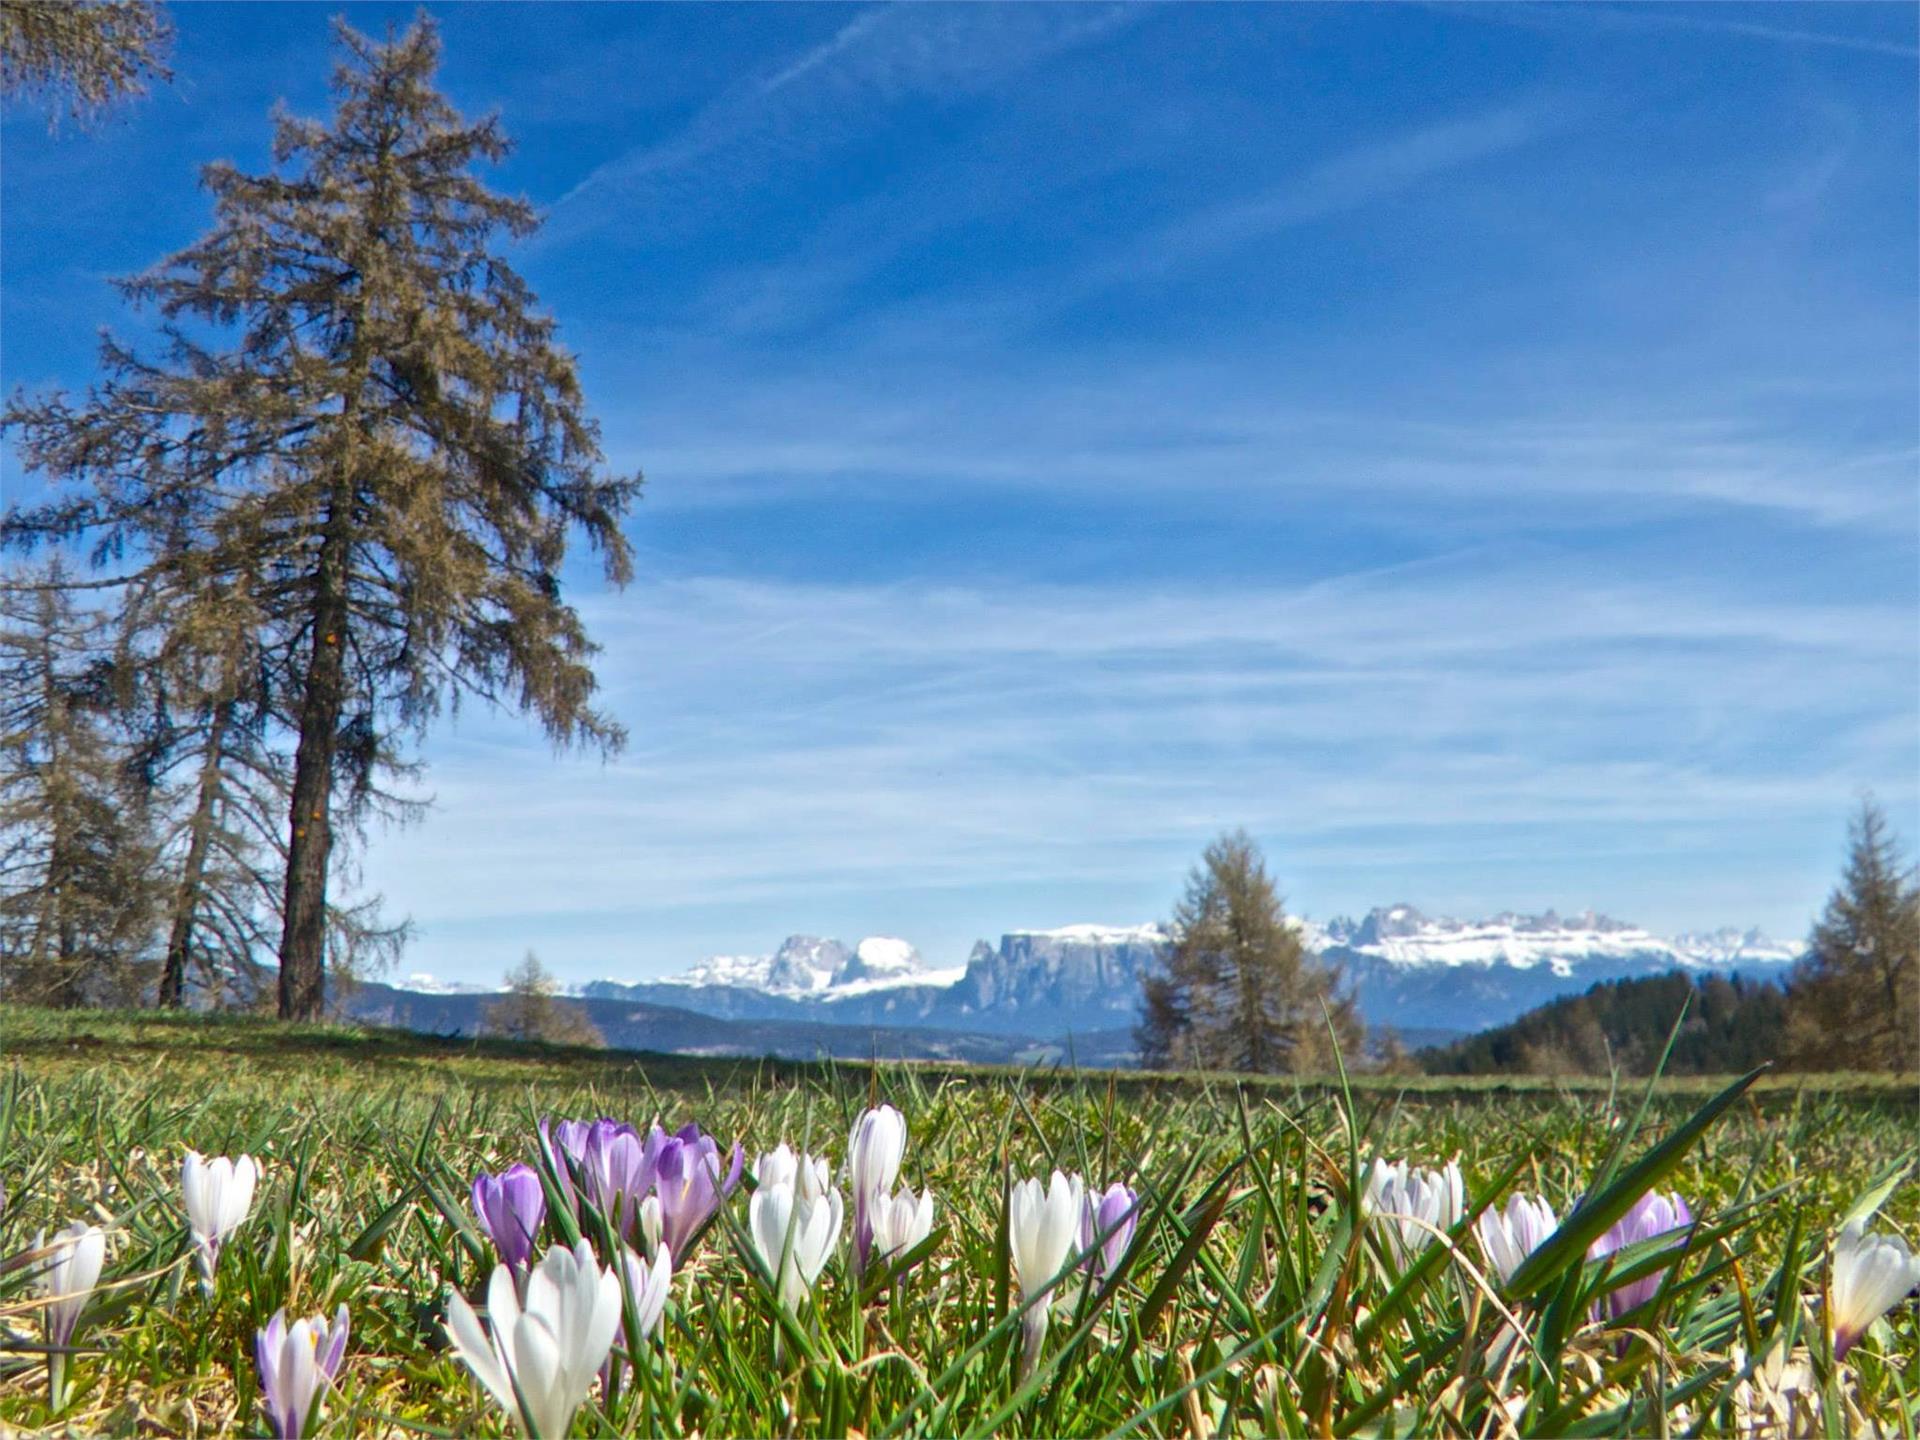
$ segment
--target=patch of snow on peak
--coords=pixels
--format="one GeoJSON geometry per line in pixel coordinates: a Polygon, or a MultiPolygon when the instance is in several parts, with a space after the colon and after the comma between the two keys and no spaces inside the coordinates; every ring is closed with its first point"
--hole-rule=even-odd
{"type": "Polygon", "coordinates": [[[1710,932],[1687,932],[1674,937],[1673,946],[1682,962],[1695,967],[1737,967],[1743,964],[1788,964],[1800,959],[1806,948],[1803,944],[1777,941],[1756,928],[1742,929],[1728,925],[1710,932]]]}
{"type": "Polygon", "coordinates": [[[765,988],[773,961],[773,956],[736,956],[716,955],[698,963],[682,974],[665,977],[658,983],[693,986],[737,986],[747,988],[765,988]]]}
{"type": "Polygon", "coordinates": [[[416,993],[435,995],[486,994],[497,993],[497,987],[458,981],[444,981],[427,972],[414,972],[405,977],[397,988],[416,993]]]}
{"type": "Polygon", "coordinates": [[[1756,930],[1723,929],[1706,934],[1682,935],[1670,941],[1637,926],[1589,910],[1564,917],[1551,909],[1541,914],[1502,912],[1486,919],[1466,921],[1427,916],[1408,904],[1373,909],[1363,920],[1335,919],[1322,928],[1299,922],[1304,937],[1318,948],[1337,946],[1406,967],[1501,966],[1525,970],[1543,965],[1553,974],[1568,978],[1580,966],[1621,962],[1693,968],[1719,968],[1788,962],[1798,957],[1799,947],[1777,943],[1756,930]]]}
{"type": "Polygon", "coordinates": [[[1161,925],[1150,922],[1131,926],[1116,926],[1092,923],[1074,924],[1051,929],[1017,930],[1005,932],[1010,935],[1067,942],[1112,945],[1135,943],[1157,944],[1166,940],[1167,934],[1161,925]]]}
{"type": "Polygon", "coordinates": [[[1335,921],[1326,928],[1329,938],[1356,951],[1405,966],[1504,966],[1526,970],[1545,963],[1555,974],[1568,975],[1574,961],[1627,958],[1672,951],[1667,943],[1638,928],[1589,912],[1565,918],[1552,911],[1537,916],[1505,912],[1484,920],[1467,921],[1428,917],[1407,904],[1373,910],[1363,922],[1335,921]]]}
{"type": "Polygon", "coordinates": [[[769,956],[715,956],[659,983],[699,987],[730,986],[788,998],[834,998],[895,986],[951,982],[929,980],[928,966],[910,942],[894,937],[867,937],[851,950],[838,940],[795,934],[784,941],[777,952],[769,956]]]}
{"type": "Polygon", "coordinates": [[[917,970],[908,974],[884,975],[838,982],[820,998],[829,1003],[882,991],[922,986],[945,989],[957,984],[966,976],[967,966],[917,970]]]}
{"type": "Polygon", "coordinates": [[[875,936],[862,939],[855,948],[855,957],[869,973],[907,971],[923,968],[923,963],[918,952],[910,942],[894,937],[875,936]]]}

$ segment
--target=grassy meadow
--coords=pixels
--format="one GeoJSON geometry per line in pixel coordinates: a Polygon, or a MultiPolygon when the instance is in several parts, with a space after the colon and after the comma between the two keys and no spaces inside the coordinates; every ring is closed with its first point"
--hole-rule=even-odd
{"type": "Polygon", "coordinates": [[[1245,1084],[1182,1077],[717,1061],[544,1049],[242,1020],[7,1009],[0,1023],[0,1430],[174,1434],[263,1433],[253,1336],[283,1306],[291,1317],[349,1308],[352,1334],[320,1434],[502,1434],[510,1423],[450,1352],[443,1327],[448,1290],[481,1299],[495,1259],[467,1200],[473,1174],[535,1157],[535,1121],[546,1115],[699,1126],[752,1157],[782,1141],[831,1159],[837,1184],[855,1116],[881,1099],[899,1107],[910,1131],[901,1178],[936,1193],[935,1233],[903,1270],[859,1289],[849,1282],[846,1234],[805,1305],[782,1311],[746,1240],[747,1181],[676,1269],[661,1335],[633,1346],[634,1374],[613,1396],[600,1388],[575,1420],[575,1433],[750,1435],[1769,1434],[1768,1375],[1801,1374],[1793,1423],[1820,1434],[1914,1434],[1920,1410],[1920,1316],[1904,1301],[1838,1364],[1824,1320],[1827,1247],[1843,1216],[1865,1198],[1882,1230],[1920,1230],[1920,1189],[1904,1176],[1920,1118],[1912,1084],[1855,1080],[1522,1085],[1359,1079],[1245,1084]],[[1058,1168],[1141,1191],[1135,1242],[1115,1271],[1058,1302],[1037,1365],[1019,1371],[1021,1297],[1010,1273],[1004,1178],[1058,1168]],[[1432,1165],[1459,1158],[1469,1213],[1516,1190],[1546,1197],[1566,1223],[1505,1285],[1491,1276],[1469,1223],[1402,1261],[1376,1225],[1354,1224],[1353,1185],[1373,1155],[1432,1165]],[[37,1234],[78,1218],[110,1228],[105,1274],[70,1343],[68,1404],[53,1416],[30,1250],[37,1234]],[[196,1283],[179,1189],[187,1149],[258,1157],[264,1169],[250,1219],[225,1248],[211,1297],[196,1283]],[[1583,1265],[1587,1233],[1651,1186],[1685,1196],[1696,1220],[1682,1247],[1583,1265]],[[1665,1273],[1658,1296],[1613,1325],[1591,1320],[1591,1304],[1625,1276],[1665,1273]]]}

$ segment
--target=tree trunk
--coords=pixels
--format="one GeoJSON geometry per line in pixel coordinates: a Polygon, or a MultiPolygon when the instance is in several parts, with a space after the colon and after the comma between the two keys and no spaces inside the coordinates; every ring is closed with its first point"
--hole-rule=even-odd
{"type": "Polygon", "coordinates": [[[284,1020],[311,1020],[321,1017],[325,1001],[326,900],[331,844],[331,800],[335,754],[344,700],[344,663],[352,486],[343,480],[333,495],[317,572],[313,639],[295,760],[279,979],[279,1017],[284,1020]]]}
{"type": "Polygon", "coordinates": [[[46,785],[49,808],[47,863],[34,935],[32,973],[40,1004],[59,1003],[58,992],[68,979],[60,970],[70,946],[61,914],[67,857],[64,820],[66,814],[60,741],[65,722],[55,675],[55,652],[50,638],[42,637],[43,720],[47,737],[46,785]]]}
{"type": "Polygon", "coordinates": [[[179,1008],[184,1004],[184,985],[189,946],[197,915],[215,807],[220,791],[224,738],[231,722],[234,706],[230,699],[216,707],[206,745],[195,810],[190,825],[190,837],[171,929],[158,999],[162,1007],[179,1008]]]}

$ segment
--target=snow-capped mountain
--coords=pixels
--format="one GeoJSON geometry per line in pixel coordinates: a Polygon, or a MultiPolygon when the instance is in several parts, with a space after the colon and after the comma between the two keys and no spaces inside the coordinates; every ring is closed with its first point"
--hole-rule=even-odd
{"type": "Polygon", "coordinates": [[[1504,912],[1483,920],[1464,921],[1426,916],[1408,904],[1374,909],[1360,922],[1342,916],[1322,926],[1304,924],[1312,949],[1365,955],[1408,967],[1500,966],[1522,971],[1542,966],[1564,977],[1579,969],[1616,962],[1637,970],[1653,962],[1665,968],[1703,968],[1776,963],[1799,958],[1800,948],[1778,944],[1756,930],[1723,929],[1706,934],[1686,934],[1667,941],[1633,925],[1589,911],[1564,918],[1552,911],[1537,915],[1504,912]]]}
{"type": "Polygon", "coordinates": [[[1081,924],[1056,929],[1009,932],[996,946],[979,941],[964,965],[933,969],[909,942],[891,937],[869,937],[850,949],[836,940],[791,936],[772,956],[712,958],[670,979],[633,983],[605,980],[582,987],[582,995],[676,1005],[727,1018],[777,1020],[812,1019],[881,1026],[936,1027],[1047,1038],[1102,1029],[1126,1029],[1133,1023],[1141,975],[1167,939],[1158,925],[1112,926],[1081,924]]]}
{"type": "Polygon", "coordinates": [[[1757,931],[1723,930],[1668,939],[1591,911],[1563,917],[1552,911],[1537,915],[1506,912],[1473,922],[1429,917],[1408,904],[1377,908],[1359,921],[1343,918],[1306,928],[1311,948],[1341,967],[1370,1023],[1473,1031],[1504,1022],[1554,998],[1584,990],[1600,981],[1684,970],[1733,969],[1756,975],[1782,974],[1803,948],[1777,943],[1757,931]]]}
{"type": "MultiPolygon", "coordinates": [[[[941,1029],[1047,1038],[1127,1030],[1136,1022],[1141,978],[1170,940],[1162,926],[1075,924],[1052,929],[1009,931],[995,944],[977,942],[964,965],[935,969],[904,939],[871,936],[851,947],[832,939],[793,935],[770,955],[713,957],[670,979],[634,983],[606,980],[580,987],[584,997],[671,1005],[726,1019],[941,1029]]],[[[1779,975],[1802,951],[1753,931],[1725,930],[1666,938],[1599,914],[1501,914],[1469,921],[1427,916],[1409,904],[1375,908],[1361,919],[1295,920],[1307,948],[1339,967],[1368,1021],[1412,1031],[1471,1031],[1507,1021],[1535,1006],[1606,980],[1686,969],[1738,969],[1750,975],[1779,975]]]]}
{"type": "Polygon", "coordinates": [[[1723,927],[1711,932],[1686,932],[1674,937],[1671,943],[1683,964],[1701,968],[1735,968],[1772,964],[1790,964],[1801,958],[1807,949],[1804,944],[1790,944],[1773,940],[1757,929],[1740,930],[1736,927],[1723,927]]]}
{"type": "Polygon", "coordinates": [[[498,993],[498,987],[459,981],[444,981],[426,972],[413,972],[405,977],[396,987],[413,993],[429,995],[473,995],[498,993]]]}
{"type": "Polygon", "coordinates": [[[837,940],[798,935],[788,937],[774,954],[763,956],[714,956],[681,974],[654,983],[696,989],[717,987],[747,989],[782,998],[834,1001],[893,987],[911,985],[949,985],[960,979],[964,966],[947,971],[932,971],[912,943],[895,937],[875,936],[862,939],[852,950],[837,940]]]}

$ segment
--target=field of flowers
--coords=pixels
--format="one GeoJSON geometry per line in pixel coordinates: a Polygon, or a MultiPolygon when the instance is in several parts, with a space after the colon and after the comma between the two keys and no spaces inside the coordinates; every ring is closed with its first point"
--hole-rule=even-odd
{"type": "Polygon", "coordinates": [[[802,1435],[1913,1434],[1920,1419],[1920,1272],[1900,1238],[1919,1223],[1913,1086],[1737,1079],[1703,1085],[1444,1088],[1379,1080],[1296,1084],[654,1059],[478,1046],[245,1021],[53,1014],[0,1008],[0,1428],[91,1433],[802,1435]]]}

